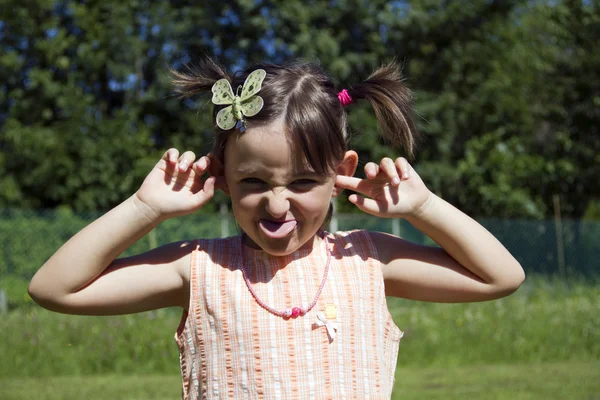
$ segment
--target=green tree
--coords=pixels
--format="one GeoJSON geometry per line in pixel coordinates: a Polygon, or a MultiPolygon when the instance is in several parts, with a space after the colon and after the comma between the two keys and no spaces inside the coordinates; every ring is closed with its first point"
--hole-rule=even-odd
{"type": "MultiPolygon", "coordinates": [[[[62,205],[81,210],[108,209],[134,191],[159,155],[170,146],[206,153],[212,141],[210,109],[207,97],[180,101],[173,97],[166,70],[209,54],[235,71],[257,60],[283,61],[298,57],[319,61],[342,87],[352,86],[383,62],[396,58],[404,63],[407,82],[416,92],[417,123],[424,136],[415,164],[431,188],[467,212],[478,216],[545,217],[552,214],[552,195],[561,194],[564,215],[580,218],[598,193],[598,74],[598,6],[593,2],[567,1],[486,0],[462,1],[269,0],[205,1],[202,6],[179,0],[152,2],[148,0],[85,2],[46,0],[29,1],[2,0],[0,19],[0,206],[55,208],[62,205]]],[[[353,146],[363,162],[404,154],[401,150],[392,150],[377,137],[374,115],[365,104],[349,107],[353,146]]],[[[353,209],[342,201],[341,210],[353,209]]]]}

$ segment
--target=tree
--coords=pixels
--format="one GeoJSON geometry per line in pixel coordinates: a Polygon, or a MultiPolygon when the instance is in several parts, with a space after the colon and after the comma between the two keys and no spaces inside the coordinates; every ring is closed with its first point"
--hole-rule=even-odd
{"type": "MultiPolygon", "coordinates": [[[[257,60],[283,61],[298,57],[319,61],[343,89],[365,78],[379,65],[395,57],[405,64],[406,81],[416,92],[417,121],[424,138],[415,163],[430,188],[465,211],[478,216],[531,217],[540,218],[552,215],[551,196],[559,193],[564,200],[563,215],[581,218],[591,199],[598,197],[598,72],[598,6],[592,2],[503,0],[448,1],[318,0],[239,0],[232,2],[206,1],[200,6],[180,0],[153,2],[145,0],[90,2],[39,0],[25,3],[14,0],[3,0],[0,18],[0,206],[55,208],[63,205],[79,210],[107,210],[134,191],[157,158],[170,146],[206,153],[212,142],[210,107],[207,97],[180,101],[173,96],[166,67],[176,67],[208,54],[235,71],[257,60]]],[[[403,154],[402,150],[392,150],[377,137],[374,115],[366,104],[349,107],[353,146],[363,162],[403,154]]],[[[341,209],[353,209],[347,203],[341,209]]]]}

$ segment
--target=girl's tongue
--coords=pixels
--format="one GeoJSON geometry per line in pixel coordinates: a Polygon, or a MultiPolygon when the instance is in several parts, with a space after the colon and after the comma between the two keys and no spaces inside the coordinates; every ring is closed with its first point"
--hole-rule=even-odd
{"type": "Polygon", "coordinates": [[[263,219],[259,221],[259,225],[261,229],[268,237],[273,238],[282,238],[286,236],[292,232],[295,228],[298,222],[294,220],[277,222],[263,219]]]}

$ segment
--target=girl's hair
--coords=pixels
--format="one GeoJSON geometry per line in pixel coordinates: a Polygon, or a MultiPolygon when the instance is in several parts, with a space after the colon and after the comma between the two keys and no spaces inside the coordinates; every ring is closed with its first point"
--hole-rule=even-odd
{"type": "MultiPolygon", "coordinates": [[[[348,133],[346,112],[338,97],[338,92],[331,78],[316,64],[305,62],[294,62],[282,65],[264,63],[256,64],[239,73],[232,75],[208,57],[192,66],[187,66],[184,71],[171,70],[172,78],[177,92],[183,99],[198,94],[209,94],[213,85],[217,80],[225,78],[230,82],[234,93],[252,71],[260,68],[267,72],[259,94],[264,100],[264,108],[256,116],[246,118],[246,127],[255,127],[281,120],[292,145],[301,149],[308,163],[316,173],[324,174],[335,171],[335,167],[342,159],[347,149],[348,133]]],[[[366,80],[347,89],[353,103],[363,99],[369,101],[374,109],[382,136],[393,144],[403,146],[408,156],[412,158],[415,144],[416,132],[412,118],[411,91],[404,85],[399,66],[394,61],[379,68],[366,80]]],[[[213,121],[216,137],[212,152],[223,166],[225,145],[229,136],[241,132],[236,128],[224,132],[216,124],[216,115],[224,106],[215,106],[213,112],[213,121]]]]}

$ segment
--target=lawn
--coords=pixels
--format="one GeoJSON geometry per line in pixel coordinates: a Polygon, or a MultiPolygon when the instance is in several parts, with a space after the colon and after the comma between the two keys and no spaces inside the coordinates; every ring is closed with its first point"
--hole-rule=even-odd
{"type": "MultiPolygon", "coordinates": [[[[515,400],[554,399],[585,400],[600,399],[600,362],[589,362],[585,363],[551,363],[524,365],[488,365],[450,368],[435,367],[423,368],[398,368],[393,399],[414,400],[458,399],[515,400]]],[[[125,399],[129,400],[176,399],[180,397],[180,380],[178,375],[153,375],[131,376],[103,375],[84,377],[19,378],[8,378],[0,379],[0,398],[4,400],[23,400],[27,399],[46,400],[73,400],[77,399],[96,400],[112,400],[125,399]]]]}
{"type": "MultiPolygon", "coordinates": [[[[395,323],[406,332],[400,344],[394,399],[586,399],[600,399],[600,286],[599,282],[561,280],[529,277],[525,285],[509,297],[491,302],[464,304],[434,304],[388,298],[389,308],[395,323]]],[[[0,400],[21,399],[175,399],[180,397],[180,382],[178,374],[178,355],[173,335],[180,318],[180,311],[172,309],[119,317],[86,317],[55,314],[36,307],[8,312],[0,320],[0,400]]]]}
{"type": "Polygon", "coordinates": [[[472,399],[499,400],[540,400],[544,399],[587,400],[600,399],[600,361],[584,363],[557,363],[502,365],[487,365],[449,368],[397,369],[393,400],[410,400],[425,399],[429,400],[472,399]]]}

